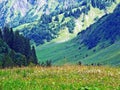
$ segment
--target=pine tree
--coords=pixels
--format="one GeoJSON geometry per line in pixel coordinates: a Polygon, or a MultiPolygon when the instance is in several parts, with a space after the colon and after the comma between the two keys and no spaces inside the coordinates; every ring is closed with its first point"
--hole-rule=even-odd
{"type": "Polygon", "coordinates": [[[36,47],[32,46],[32,50],[31,51],[34,62],[32,63],[37,64],[38,64],[38,60],[36,55],[35,48],[36,47]]]}
{"type": "Polygon", "coordinates": [[[3,38],[5,42],[9,45],[9,47],[13,49],[13,45],[14,41],[13,43],[14,38],[14,34],[12,28],[10,30],[9,27],[6,26],[3,30],[3,38]]]}
{"type": "Polygon", "coordinates": [[[81,9],[76,9],[78,10],[74,11],[73,15],[77,20],[79,18],[81,13],[80,10],[81,9]]]}
{"type": "Polygon", "coordinates": [[[34,46],[33,46],[31,50],[31,48],[29,39],[25,38],[24,36],[20,35],[18,31],[17,31],[14,33],[12,29],[13,28],[9,29],[9,27],[5,27],[3,30],[3,36],[1,30],[0,31],[0,38],[4,37],[3,38],[4,42],[6,42],[11,49],[11,51],[9,48],[9,51],[7,46],[4,50],[5,55],[4,56],[1,64],[3,68],[6,67],[10,67],[17,66],[21,67],[22,66],[26,66],[30,64],[30,63],[37,64],[38,64],[37,58],[34,46]]]}
{"type": "Polygon", "coordinates": [[[0,28],[0,39],[3,39],[2,30],[0,28]]]}
{"type": "Polygon", "coordinates": [[[9,55],[7,54],[8,53],[4,54],[2,62],[2,66],[3,68],[8,67],[13,67],[14,65],[14,63],[9,55]]]}
{"type": "Polygon", "coordinates": [[[24,55],[25,55],[27,60],[27,64],[29,64],[29,60],[31,55],[30,56],[31,50],[30,42],[27,38],[25,41],[25,45],[24,49],[25,47],[24,55]]]}
{"type": "Polygon", "coordinates": [[[59,19],[57,15],[54,20],[55,21],[59,21],[59,19]]]}
{"type": "Polygon", "coordinates": [[[33,56],[31,56],[29,57],[29,61],[28,65],[34,64],[34,60],[33,56]]]}
{"type": "Polygon", "coordinates": [[[6,27],[4,27],[3,32],[3,39],[8,45],[9,39],[9,29],[6,25],[6,27]]]}
{"type": "Polygon", "coordinates": [[[27,66],[27,61],[25,56],[23,54],[22,59],[22,66],[27,66]]]}
{"type": "Polygon", "coordinates": [[[14,50],[11,50],[9,55],[10,55],[11,58],[14,63],[15,67],[17,65],[16,62],[16,57],[15,59],[16,54],[14,50]]]}
{"type": "Polygon", "coordinates": [[[8,44],[11,49],[13,49],[14,37],[14,33],[12,27],[9,32],[9,40],[8,44]]]}
{"type": "Polygon", "coordinates": [[[13,49],[15,52],[19,52],[20,54],[21,47],[21,43],[19,37],[19,33],[20,32],[16,31],[14,36],[13,47],[14,45],[13,49]]]}

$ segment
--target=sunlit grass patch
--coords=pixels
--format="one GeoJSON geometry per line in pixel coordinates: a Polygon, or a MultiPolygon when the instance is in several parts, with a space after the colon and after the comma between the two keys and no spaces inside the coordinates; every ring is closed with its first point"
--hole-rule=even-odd
{"type": "Polygon", "coordinates": [[[119,90],[120,88],[120,79],[119,81],[120,75],[120,68],[111,67],[107,67],[99,66],[101,67],[93,66],[69,66],[65,65],[67,66],[56,67],[58,66],[50,67],[32,67],[20,68],[8,69],[0,70],[0,89],[3,90],[72,90],[70,89],[75,90],[119,90]]]}

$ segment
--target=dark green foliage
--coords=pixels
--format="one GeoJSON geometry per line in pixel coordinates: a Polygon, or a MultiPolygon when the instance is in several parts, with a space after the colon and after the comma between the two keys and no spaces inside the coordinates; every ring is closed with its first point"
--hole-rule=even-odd
{"type": "Polygon", "coordinates": [[[92,0],[91,3],[93,7],[101,9],[101,10],[106,9],[107,6],[109,6],[114,2],[116,2],[116,0],[102,0],[104,1],[98,0],[92,0]]]}
{"type": "Polygon", "coordinates": [[[71,19],[67,24],[68,29],[70,33],[74,33],[73,32],[75,25],[74,19],[71,19]]]}
{"type": "Polygon", "coordinates": [[[16,59],[14,63],[15,63],[15,66],[19,66],[19,67],[23,66],[27,66],[28,65],[27,60],[25,56],[18,53],[15,55],[15,59],[16,59]]]}
{"type": "Polygon", "coordinates": [[[70,10],[64,13],[64,17],[69,17],[74,16],[74,12],[72,12],[71,8],[70,10]]]}
{"type": "Polygon", "coordinates": [[[43,24],[46,24],[52,22],[52,18],[51,15],[42,14],[44,15],[41,16],[41,20],[43,24]]]}
{"type": "Polygon", "coordinates": [[[65,12],[64,15],[64,17],[69,17],[69,13],[67,12],[65,12]]]}
{"type": "Polygon", "coordinates": [[[13,49],[14,45],[13,46],[14,40],[14,35],[12,27],[9,32],[9,40],[8,45],[11,46],[9,47],[13,49]]]}
{"type": "Polygon", "coordinates": [[[3,38],[1,28],[0,31],[0,39],[2,39],[3,38]]]}
{"type": "Polygon", "coordinates": [[[44,62],[39,62],[40,64],[40,66],[45,67],[51,67],[52,65],[52,61],[50,60],[48,60],[44,62]]]}
{"type": "Polygon", "coordinates": [[[80,50],[81,48],[82,47],[77,48],[80,50]]]}
{"type": "Polygon", "coordinates": [[[9,51],[8,46],[1,38],[0,41],[0,54],[4,53],[8,53],[9,51]]]}
{"type": "Polygon", "coordinates": [[[96,49],[94,49],[93,52],[96,52],[96,49]]]}
{"type": "MultiPolygon", "coordinates": [[[[42,16],[42,17],[39,22],[39,25],[33,28],[31,29],[33,30],[26,30],[26,29],[22,31],[23,35],[32,40],[36,43],[36,45],[44,44],[46,41],[48,42],[57,37],[58,33],[60,30],[61,25],[58,24],[56,27],[55,24],[50,23],[46,22],[47,23],[44,22],[45,18],[44,20],[45,16],[42,16]],[[30,33],[25,33],[28,32],[30,33]]],[[[58,21],[57,23],[59,23],[58,21]]]]}
{"type": "Polygon", "coordinates": [[[51,60],[47,60],[46,63],[47,68],[48,67],[52,66],[52,61],[51,60]]]}
{"type": "Polygon", "coordinates": [[[57,15],[54,20],[55,21],[59,21],[59,19],[57,15]]]}
{"type": "Polygon", "coordinates": [[[36,54],[35,49],[33,46],[31,49],[30,42],[27,38],[26,38],[19,34],[19,32],[17,31],[14,33],[12,29],[11,29],[6,26],[3,30],[3,35],[1,30],[0,32],[0,37],[1,35],[0,42],[0,56],[1,54],[0,63],[0,67],[4,68],[7,67],[20,66],[18,67],[25,66],[26,66],[30,64],[31,62],[36,65],[37,63],[38,65],[37,61],[37,57],[36,54]],[[3,36],[3,40],[2,38],[3,36]]]}
{"type": "Polygon", "coordinates": [[[77,20],[79,18],[81,13],[80,9],[76,8],[78,9],[75,11],[74,11],[73,15],[77,20]]]}
{"type": "Polygon", "coordinates": [[[97,62],[97,66],[102,66],[102,64],[98,63],[97,62]]]}
{"type": "Polygon", "coordinates": [[[15,58],[16,54],[14,50],[11,50],[10,52],[10,56],[13,61],[14,62],[15,62],[15,58]]]}
{"type": "Polygon", "coordinates": [[[64,22],[65,21],[65,17],[63,17],[61,22],[64,22]]]}
{"type": "Polygon", "coordinates": [[[8,67],[13,67],[14,65],[14,63],[12,59],[8,54],[4,54],[3,57],[2,62],[2,66],[3,68],[8,67]]]}
{"type": "MultiPolygon", "coordinates": [[[[34,28],[30,31],[31,30],[28,30],[29,34],[27,32],[27,34],[23,32],[24,35],[28,38],[34,40],[34,42],[37,44],[35,45],[43,44],[46,40],[48,42],[54,38],[56,37],[57,33],[59,30],[58,31],[55,27],[54,29],[55,26],[52,26],[53,28],[50,27],[49,23],[45,23],[43,24],[40,20],[39,27],[34,28]]],[[[26,30],[25,29],[25,31],[26,31],[26,30]]]]}
{"type": "Polygon", "coordinates": [[[10,40],[8,39],[10,39],[9,36],[10,34],[9,29],[6,25],[3,30],[3,39],[8,45],[10,40]]]}
{"type": "Polygon", "coordinates": [[[44,67],[45,65],[45,63],[43,62],[39,62],[40,66],[44,67]]]}
{"type": "Polygon", "coordinates": [[[81,67],[82,63],[81,60],[80,62],[79,60],[78,65],[80,65],[81,67]]]}
{"type": "Polygon", "coordinates": [[[25,39],[24,43],[26,43],[22,45],[24,45],[23,53],[22,51],[21,53],[26,56],[27,60],[27,64],[31,63],[29,61],[29,60],[31,56],[30,52],[31,54],[31,50],[30,41],[27,39],[25,39]]]}
{"type": "Polygon", "coordinates": [[[91,66],[102,66],[102,64],[100,63],[91,63],[91,66]]]}
{"type": "Polygon", "coordinates": [[[81,12],[79,8],[78,8],[74,11],[70,10],[65,12],[64,15],[64,17],[73,17],[77,19],[79,18],[82,12],[81,12]]]}
{"type": "Polygon", "coordinates": [[[32,46],[31,55],[32,56],[34,61],[33,62],[34,64],[38,64],[37,56],[36,55],[35,48],[36,47],[32,46]]]}
{"type": "Polygon", "coordinates": [[[14,34],[12,28],[10,30],[6,25],[3,30],[3,38],[5,42],[9,45],[9,47],[13,49],[13,45],[14,41],[13,43],[14,39],[14,34]]]}
{"type": "Polygon", "coordinates": [[[88,14],[89,10],[90,10],[90,6],[85,7],[87,8],[83,8],[81,12],[85,13],[83,14],[88,14]]]}
{"type": "Polygon", "coordinates": [[[22,48],[21,48],[23,44],[21,41],[21,38],[19,36],[19,32],[17,30],[15,33],[13,45],[14,47],[12,48],[16,51],[14,52],[21,52],[22,50],[22,48]]]}
{"type": "MultiPolygon", "coordinates": [[[[31,40],[33,40],[36,44],[37,45],[43,44],[47,41],[48,42],[55,38],[59,35],[59,30],[60,32],[61,28],[68,27],[69,32],[72,33],[73,33],[73,32],[75,25],[74,18],[73,18],[69,21],[67,23],[61,24],[59,21],[58,23],[59,19],[57,15],[55,18],[56,22],[57,20],[56,24],[57,22],[56,26],[54,23],[51,22],[51,23],[46,22],[48,23],[43,23],[45,19],[44,20],[45,16],[42,16],[42,17],[39,22],[39,26],[37,26],[34,28],[31,29],[33,30],[26,30],[26,29],[22,31],[23,35],[30,39],[31,40]],[[30,33],[25,33],[28,32],[30,33]]],[[[66,19],[65,18],[64,16],[61,22],[62,22],[66,19]]]]}
{"type": "Polygon", "coordinates": [[[48,60],[44,62],[39,62],[39,65],[43,67],[51,67],[52,65],[52,61],[50,60],[48,60]]]}

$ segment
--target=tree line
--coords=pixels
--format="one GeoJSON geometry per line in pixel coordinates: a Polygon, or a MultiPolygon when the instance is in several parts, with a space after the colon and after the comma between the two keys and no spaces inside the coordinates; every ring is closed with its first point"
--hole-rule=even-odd
{"type": "Polygon", "coordinates": [[[0,31],[0,41],[1,45],[0,47],[1,51],[0,54],[2,57],[2,59],[0,61],[0,67],[4,68],[7,67],[19,66],[19,67],[23,66],[27,66],[32,63],[33,64],[37,65],[38,64],[38,60],[36,55],[35,48],[34,46],[31,47],[29,39],[26,38],[17,31],[13,32],[13,29],[6,26],[1,30],[0,31]],[[4,47],[3,45],[2,42],[3,43],[5,43],[4,47]]]}

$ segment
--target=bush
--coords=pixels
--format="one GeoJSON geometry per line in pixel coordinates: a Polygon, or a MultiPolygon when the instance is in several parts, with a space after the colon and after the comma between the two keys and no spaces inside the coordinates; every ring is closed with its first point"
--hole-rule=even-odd
{"type": "Polygon", "coordinates": [[[52,61],[51,60],[47,60],[46,63],[46,67],[51,67],[52,65],[52,61]]]}
{"type": "Polygon", "coordinates": [[[82,63],[81,60],[80,62],[79,60],[78,65],[80,65],[81,67],[82,63]]]}

